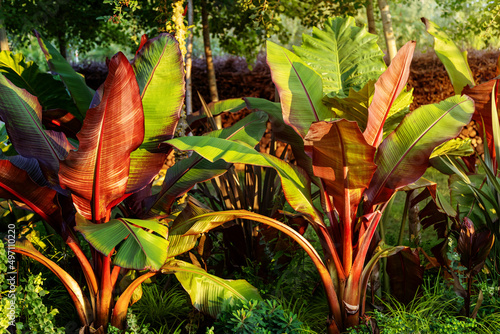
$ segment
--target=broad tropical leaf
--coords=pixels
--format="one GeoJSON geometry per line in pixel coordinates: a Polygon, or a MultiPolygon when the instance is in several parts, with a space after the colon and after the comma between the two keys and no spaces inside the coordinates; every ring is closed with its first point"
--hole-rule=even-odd
{"type": "MultiPolygon", "coordinates": [[[[458,175],[452,175],[450,178],[450,189],[451,205],[459,209],[459,218],[469,217],[473,221],[483,223],[487,214],[493,222],[498,216],[498,212],[490,200],[494,200],[495,196],[491,188],[487,186],[486,179],[486,175],[468,175],[466,180],[461,179],[458,175]],[[482,203],[476,197],[474,190],[474,188],[478,189],[482,192],[476,195],[481,199],[482,203]]],[[[499,178],[496,179],[500,182],[499,178]]]]}
{"type": "MultiPolygon", "coordinates": [[[[471,143],[471,139],[465,139],[457,138],[448,141],[440,145],[434,149],[429,159],[430,165],[445,174],[450,175],[454,174],[454,172],[446,166],[442,159],[460,158],[460,157],[473,155],[474,151],[473,147],[471,143]]],[[[461,161],[457,159],[453,159],[455,163],[461,163],[461,161]]]]}
{"type": "MultiPolygon", "coordinates": [[[[177,197],[188,191],[197,183],[206,181],[226,172],[231,165],[223,161],[209,162],[198,154],[194,154],[189,157],[178,162],[173,166],[168,169],[163,183],[161,192],[157,197],[155,205],[157,211],[161,209],[168,210],[177,197]]],[[[256,112],[249,115],[232,126],[227,128],[208,133],[206,136],[243,142],[251,146],[257,145],[265,131],[268,117],[262,112],[256,112]]]]}
{"type": "Polygon", "coordinates": [[[373,163],[375,148],[367,144],[365,139],[356,123],[344,120],[339,121],[313,123],[307,135],[304,139],[305,150],[312,160],[314,174],[320,178],[326,191],[333,199],[333,203],[339,214],[340,218],[344,224],[349,224],[356,211],[364,191],[368,186],[377,166],[373,163]]]}
{"type": "Polygon", "coordinates": [[[420,264],[420,258],[417,250],[411,250],[410,248],[406,248],[387,258],[387,273],[390,277],[391,293],[396,299],[402,303],[407,304],[413,300],[418,289],[423,282],[424,269],[420,264]]]}
{"type": "MultiPolygon", "coordinates": [[[[350,87],[349,96],[344,98],[334,97],[331,98],[327,97],[324,98],[324,103],[331,108],[338,118],[341,118],[356,122],[362,131],[365,131],[368,119],[368,109],[372,102],[375,91],[375,82],[371,79],[361,90],[357,91],[350,87]]],[[[397,127],[405,115],[409,113],[409,107],[413,100],[413,89],[408,91],[403,90],[398,96],[392,105],[386,121],[384,122],[383,137],[384,138],[397,127]]]]}
{"type": "Polygon", "coordinates": [[[200,232],[198,233],[192,233],[185,235],[188,230],[194,225],[196,221],[190,219],[203,214],[210,212],[209,210],[197,205],[196,202],[189,198],[185,207],[181,212],[169,226],[169,239],[168,257],[172,258],[178,255],[185,253],[193,248],[199,238],[201,233],[205,233],[214,228],[225,223],[225,221],[217,222],[204,222],[205,224],[195,232],[200,232]]]}
{"type": "Polygon", "coordinates": [[[75,229],[80,232],[91,245],[97,250],[107,256],[113,251],[113,249],[123,242],[114,256],[113,263],[123,268],[139,270],[147,270],[158,271],[164,263],[167,258],[167,250],[169,242],[167,240],[168,232],[168,228],[155,220],[142,220],[125,218],[113,219],[106,223],[102,224],[94,224],[87,221],[80,216],[77,216],[77,224],[75,229]]]}
{"type": "MultiPolygon", "coordinates": [[[[476,122],[478,131],[480,135],[484,136],[483,129],[485,129],[486,133],[487,144],[490,152],[494,152],[493,149],[494,145],[493,134],[492,101],[492,93],[495,86],[496,88],[494,94],[497,96],[499,80],[494,79],[473,87],[465,87],[462,92],[474,100],[476,112],[474,114],[472,119],[476,122]]],[[[496,155],[491,155],[494,160],[496,155]]]]}
{"type": "MultiPolygon", "coordinates": [[[[30,209],[39,214],[42,219],[58,230],[60,229],[59,224],[62,220],[59,206],[57,204],[56,191],[49,188],[40,186],[32,180],[26,171],[15,166],[11,161],[5,160],[0,160],[0,198],[7,199],[13,199],[25,203],[30,209]]],[[[33,169],[37,168],[36,161],[30,160],[25,160],[22,167],[29,167],[33,169]]]]}
{"type": "Polygon", "coordinates": [[[468,85],[473,86],[475,85],[473,76],[467,61],[467,51],[461,52],[457,46],[443,30],[443,29],[431,21],[423,17],[421,21],[425,24],[427,32],[433,36],[434,36],[434,49],[438,57],[444,65],[454,88],[455,94],[459,94],[462,93],[462,89],[468,85]]]}
{"type": "Polygon", "coordinates": [[[364,133],[367,143],[375,147],[379,145],[382,140],[384,124],[390,113],[392,105],[407,83],[410,72],[410,67],[416,42],[412,41],[406,44],[400,49],[388,68],[379,78],[375,85],[375,90],[373,99],[368,109],[368,117],[367,126],[364,133]]]}
{"type": "Polygon", "coordinates": [[[48,63],[50,69],[54,74],[58,74],[69,92],[79,112],[73,116],[77,117],[81,122],[85,118],[86,112],[90,105],[94,92],[92,89],[88,88],[82,76],[74,71],[70,64],[65,60],[57,50],[36,31],[35,30],[35,35],[48,63]]]}
{"type": "Polygon", "coordinates": [[[84,295],[78,283],[65,271],[54,262],[49,259],[35,249],[29,240],[25,239],[17,241],[13,251],[27,256],[32,258],[45,266],[57,276],[66,288],[72,299],[81,322],[85,325],[90,325],[93,319],[93,316],[90,304],[86,297],[84,295]]]}
{"type": "Polygon", "coordinates": [[[145,131],[144,140],[139,148],[131,154],[129,178],[127,185],[127,193],[133,193],[149,184],[158,173],[164,164],[168,151],[162,144],[165,140],[173,138],[183,104],[185,90],[183,64],[182,56],[175,38],[163,33],[158,37],[147,41],[137,54],[132,64],[139,86],[144,114],[145,131]]]}
{"type": "Polygon", "coordinates": [[[313,37],[303,34],[303,44],[299,47],[294,47],[295,53],[323,77],[323,94],[332,97],[337,96],[342,98],[347,96],[351,87],[357,92],[370,80],[376,80],[386,68],[383,58],[383,54],[376,42],[378,37],[367,32],[365,28],[357,27],[353,17],[339,17],[329,19],[324,25],[323,31],[313,27],[313,37]]]}
{"type": "Polygon", "coordinates": [[[50,74],[41,72],[36,64],[32,61],[26,62],[25,57],[21,54],[15,54],[8,51],[2,51],[0,54],[0,72],[15,85],[20,88],[25,89],[31,94],[37,97],[44,110],[61,108],[69,112],[74,115],[78,113],[76,106],[67,92],[63,83],[57,80],[50,74]]]}
{"type": "Polygon", "coordinates": [[[57,184],[57,173],[59,169],[59,161],[65,159],[69,151],[72,147],[63,133],[48,130],[44,130],[41,122],[42,116],[42,108],[37,99],[37,98],[24,89],[20,89],[13,84],[0,73],[0,118],[5,124],[7,131],[15,149],[19,154],[27,158],[33,158],[38,160],[43,171],[51,184],[57,184]]]}
{"type": "MultiPolygon", "coordinates": [[[[237,112],[245,108],[245,101],[241,98],[234,98],[232,99],[228,99],[220,101],[211,102],[206,105],[211,114],[215,116],[219,115],[224,112],[237,112]]],[[[190,126],[191,125],[198,120],[206,118],[206,115],[200,111],[198,115],[187,115],[187,121],[190,126]]]]}
{"type": "Polygon", "coordinates": [[[177,260],[173,260],[166,263],[162,268],[162,272],[167,274],[174,273],[179,281],[190,296],[193,306],[202,312],[215,317],[227,306],[233,304],[235,300],[262,300],[257,289],[244,280],[225,280],[216,276],[209,274],[204,270],[196,266],[186,262],[177,260]]]}
{"type": "Polygon", "coordinates": [[[304,169],[310,177],[313,177],[311,161],[310,157],[304,152],[304,143],[302,137],[291,127],[284,122],[283,116],[280,103],[279,103],[259,98],[246,97],[248,98],[244,98],[247,108],[253,110],[253,109],[263,111],[269,116],[269,120],[271,123],[273,135],[280,141],[290,145],[298,166],[304,169]]]}
{"type": "MultiPolygon", "coordinates": [[[[284,233],[300,245],[306,252],[313,262],[319,273],[327,293],[331,298],[329,302],[336,317],[341,317],[340,308],[335,290],[331,281],[331,274],[329,270],[336,270],[334,266],[327,269],[324,263],[319,255],[312,245],[299,233],[289,226],[284,223],[275,220],[266,216],[244,210],[228,210],[221,212],[213,212],[199,215],[189,220],[186,224],[187,225],[194,221],[195,223],[184,235],[195,234],[208,223],[212,224],[217,223],[230,221],[236,219],[245,219],[254,221],[265,224],[271,227],[275,228],[284,233]]],[[[319,227],[324,229],[324,226],[319,227]]]]}
{"type": "Polygon", "coordinates": [[[297,168],[271,155],[257,152],[252,148],[240,143],[218,138],[211,138],[204,136],[202,137],[185,137],[172,139],[167,143],[181,150],[192,150],[207,159],[213,162],[219,159],[232,163],[241,163],[274,168],[280,176],[283,190],[288,201],[295,210],[309,215],[312,219],[318,223],[323,224],[320,215],[313,205],[311,200],[310,189],[310,184],[304,174],[297,168]]]}
{"type": "Polygon", "coordinates": [[[468,124],[474,111],[473,101],[465,96],[454,96],[436,104],[421,107],[406,116],[398,128],[385,139],[379,147],[375,159],[375,163],[378,167],[373,177],[369,188],[366,193],[370,203],[374,204],[386,201],[392,194],[397,189],[415,181],[422,176],[428,166],[429,157],[436,146],[458,135],[464,125],[468,124]]]}
{"type": "Polygon", "coordinates": [[[370,276],[377,263],[379,259],[391,256],[397,253],[407,247],[403,246],[390,246],[386,245],[381,241],[375,250],[372,257],[365,266],[362,273],[360,280],[361,282],[359,288],[360,300],[364,303],[366,295],[366,291],[370,276]]]}
{"type": "Polygon", "coordinates": [[[284,122],[293,128],[303,138],[307,133],[308,129],[313,122],[329,119],[334,117],[333,113],[323,104],[322,81],[321,77],[318,73],[305,63],[302,59],[286,49],[268,41],[267,44],[267,62],[271,70],[272,78],[280,96],[284,122]]]}
{"type": "Polygon", "coordinates": [[[122,200],[126,190],[129,171],[130,153],[136,149],[142,143],[144,136],[144,126],[142,106],[138,87],[133,70],[127,59],[122,53],[118,53],[111,60],[109,64],[109,73],[103,88],[103,95],[100,104],[88,111],[82,129],[78,134],[79,144],[78,151],[71,151],[66,160],[62,163],[59,175],[62,188],[67,188],[71,191],[74,203],[79,213],[87,219],[97,222],[110,215],[111,206],[122,200]]]}

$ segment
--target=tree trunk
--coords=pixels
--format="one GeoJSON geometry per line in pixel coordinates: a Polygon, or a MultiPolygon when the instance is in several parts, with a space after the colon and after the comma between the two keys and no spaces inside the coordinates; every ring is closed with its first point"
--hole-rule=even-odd
{"type": "Polygon", "coordinates": [[[67,59],[67,55],[66,40],[63,32],[60,31],[58,34],[59,51],[62,56],[66,59],[67,59]]]}
{"type": "Polygon", "coordinates": [[[394,58],[397,52],[397,48],[394,33],[392,28],[392,24],[390,11],[388,3],[386,0],[378,0],[379,7],[381,14],[383,27],[384,35],[386,42],[387,50],[389,57],[390,62],[394,58]]]}
{"type": "MultiPolygon", "coordinates": [[[[3,19],[0,19],[0,51],[10,51],[9,44],[8,46],[8,41],[5,27],[3,23],[3,19]]],[[[0,16],[2,13],[2,1],[0,0],[0,16]]]]}
{"type": "MultiPolygon", "coordinates": [[[[210,41],[209,21],[208,18],[207,4],[206,0],[201,0],[202,12],[202,25],[204,46],[206,62],[207,66],[208,78],[209,89],[212,103],[219,100],[218,95],[216,79],[214,66],[210,41]]],[[[215,117],[216,124],[219,129],[222,128],[220,116],[215,117]]]]}
{"type": "Polygon", "coordinates": [[[189,30],[187,41],[186,50],[187,48],[185,68],[186,72],[186,114],[188,115],[192,114],[193,110],[192,101],[192,78],[191,74],[192,70],[192,61],[193,39],[193,31],[192,27],[194,22],[194,17],[193,0],[188,0],[188,9],[187,13],[188,17],[188,32],[189,30]]]}
{"type": "Polygon", "coordinates": [[[374,10],[373,4],[373,0],[367,0],[366,5],[367,18],[368,26],[368,31],[373,34],[377,34],[375,23],[374,10]]]}

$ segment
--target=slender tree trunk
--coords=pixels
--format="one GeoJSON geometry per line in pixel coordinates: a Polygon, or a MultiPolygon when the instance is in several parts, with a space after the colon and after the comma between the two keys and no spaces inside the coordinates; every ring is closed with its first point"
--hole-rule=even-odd
{"type": "MultiPolygon", "coordinates": [[[[8,41],[5,27],[3,21],[3,19],[0,19],[0,51],[10,51],[9,44],[8,46],[8,41]]],[[[2,0],[0,0],[0,16],[2,13],[2,0]]]]}
{"type": "Polygon", "coordinates": [[[368,26],[368,31],[373,34],[377,34],[376,30],[374,13],[373,0],[367,0],[366,5],[367,18],[368,26]]]}
{"type": "Polygon", "coordinates": [[[188,17],[188,32],[189,30],[187,41],[186,50],[187,48],[185,68],[186,72],[186,114],[188,115],[192,114],[193,110],[192,101],[192,78],[191,74],[192,70],[192,61],[193,39],[193,31],[192,27],[194,22],[194,17],[193,0],[188,0],[188,9],[187,13],[188,17]]]}
{"type": "Polygon", "coordinates": [[[388,2],[385,0],[378,0],[378,3],[381,14],[383,27],[384,35],[386,42],[387,50],[389,57],[390,62],[396,56],[397,50],[396,42],[392,26],[391,16],[388,2]]]}
{"type": "MultiPolygon", "coordinates": [[[[202,12],[202,25],[204,45],[205,55],[207,67],[209,88],[212,103],[219,100],[218,95],[216,79],[214,66],[211,47],[210,42],[210,36],[208,15],[207,4],[206,0],[201,0],[202,12]]],[[[219,129],[222,128],[220,116],[215,117],[216,124],[219,129]]]]}
{"type": "Polygon", "coordinates": [[[66,40],[64,34],[64,32],[60,31],[59,31],[58,35],[59,51],[62,56],[66,59],[67,59],[67,55],[66,40]]]}

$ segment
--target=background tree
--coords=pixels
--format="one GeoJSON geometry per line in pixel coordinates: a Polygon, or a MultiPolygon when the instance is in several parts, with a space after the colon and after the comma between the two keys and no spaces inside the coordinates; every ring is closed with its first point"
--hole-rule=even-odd
{"type": "Polygon", "coordinates": [[[108,21],[96,19],[102,15],[111,14],[111,8],[100,0],[79,1],[63,0],[3,0],[3,8],[6,30],[15,44],[26,44],[33,29],[37,29],[49,39],[57,40],[60,52],[65,58],[67,54],[68,44],[84,51],[113,41],[126,42],[127,38],[122,29],[108,21]]]}
{"type": "Polygon", "coordinates": [[[2,0],[0,0],[0,51],[7,51],[11,50],[9,48],[7,36],[5,27],[4,26],[3,14],[2,7],[2,0]]]}

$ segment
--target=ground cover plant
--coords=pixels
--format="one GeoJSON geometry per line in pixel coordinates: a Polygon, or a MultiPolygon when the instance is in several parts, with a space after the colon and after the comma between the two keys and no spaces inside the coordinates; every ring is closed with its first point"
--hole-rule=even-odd
{"type": "Polygon", "coordinates": [[[387,69],[382,60],[382,54],[374,42],[376,37],[355,26],[352,18],[336,18],[328,21],[323,30],[315,29],[312,37],[304,35],[302,47],[295,48],[295,54],[270,42],[267,46],[267,57],[274,82],[280,95],[281,104],[247,98],[248,108],[262,110],[270,114],[281,129],[275,132],[278,137],[290,144],[298,162],[298,168],[272,156],[256,152],[245,144],[206,137],[189,137],[172,139],[168,143],[182,150],[192,150],[211,161],[222,159],[229,162],[273,167],[280,176],[284,193],[291,207],[304,215],[315,230],[322,245],[324,260],[301,235],[286,225],[274,219],[243,210],[208,213],[193,219],[199,222],[216,220],[227,221],[237,218],[250,219],[273,226],[291,237],[302,246],[315,263],[327,295],[330,312],[327,323],[328,333],[338,333],[359,323],[359,318],[364,312],[363,302],[370,273],[379,258],[400,251],[403,247],[380,247],[365,266],[368,249],[385,206],[397,189],[417,181],[427,168],[432,151],[439,145],[457,136],[471,118],[474,110],[472,100],[465,96],[455,96],[437,104],[424,106],[410,113],[405,108],[409,103],[411,93],[401,94],[407,81],[410,63],[415,43],[410,41],[403,47],[387,69]],[[320,188],[323,214],[312,205],[310,189],[312,182],[320,188]]]}
{"type": "MultiPolygon", "coordinates": [[[[43,255],[25,237],[17,240],[15,251],[32,258],[49,268],[63,283],[72,299],[84,331],[104,332],[109,324],[123,329],[130,301],[137,287],[144,281],[160,272],[174,273],[189,293],[194,305],[215,316],[222,307],[221,299],[260,299],[258,292],[244,280],[226,281],[208,274],[202,269],[176,258],[195,246],[198,236],[219,224],[197,224],[195,231],[186,219],[206,210],[188,199],[178,212],[172,212],[172,205],[176,197],[190,189],[198,179],[204,180],[225,171],[226,164],[210,166],[204,171],[183,168],[167,178],[160,188],[152,192],[152,182],[161,169],[170,149],[161,144],[173,136],[183,103],[184,91],[184,77],[179,49],[175,40],[166,34],[149,40],[145,37],[132,63],[120,52],[109,61],[109,74],[104,84],[95,92],[89,89],[80,77],[47,41],[37,34],[38,40],[52,70],[62,81],[57,81],[50,74],[40,73],[34,64],[25,62],[22,56],[6,52],[1,53],[0,117],[3,122],[3,142],[7,143],[0,161],[0,198],[13,200],[18,207],[35,213],[56,232],[76,255],[86,282],[86,289],[56,263],[43,255]],[[131,271],[138,271],[128,285],[118,289],[117,283],[131,271]],[[75,232],[80,232],[90,248],[83,248],[75,232]],[[168,98],[163,92],[168,88],[168,98]]],[[[255,138],[245,133],[246,129],[265,122],[265,115],[254,114],[234,126],[211,134],[254,143],[262,136],[261,130],[254,131],[255,138]]]]}

